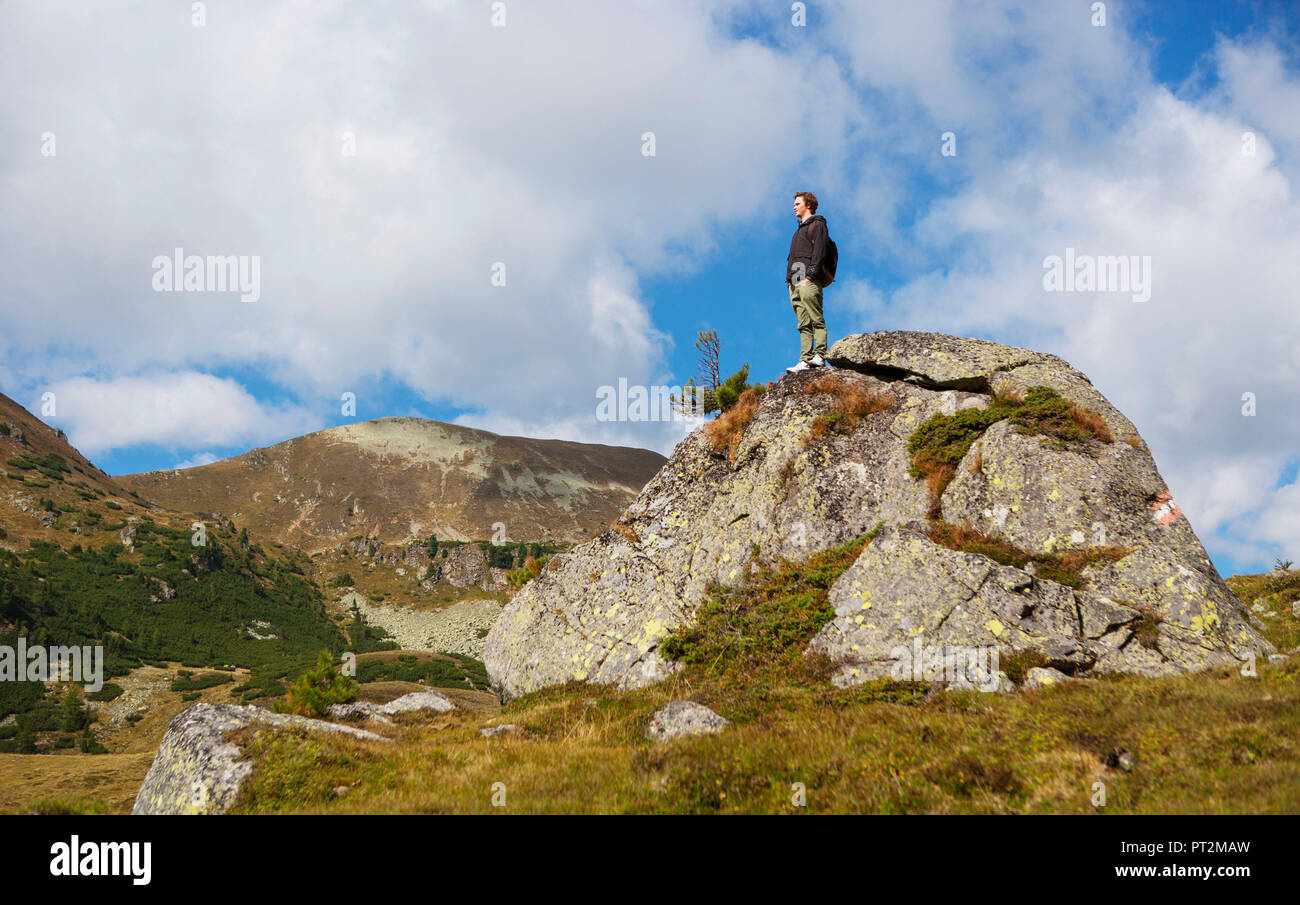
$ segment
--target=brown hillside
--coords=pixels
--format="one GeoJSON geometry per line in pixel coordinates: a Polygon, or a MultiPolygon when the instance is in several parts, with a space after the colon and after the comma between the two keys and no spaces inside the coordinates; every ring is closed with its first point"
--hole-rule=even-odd
{"type": "MultiPolygon", "coordinates": [[[[158,508],[136,496],[85,458],[69,444],[64,432],[45,424],[9,397],[0,393],[0,545],[12,550],[26,549],[30,539],[47,540],[62,544],[78,542],[77,538],[97,543],[116,538],[117,531],[131,521],[158,508]]],[[[168,521],[161,512],[153,512],[153,517],[168,521]]]]}
{"type": "Polygon", "coordinates": [[[504,523],[507,540],[582,541],[616,518],[664,463],[664,457],[653,451],[565,441],[500,436],[486,431],[417,418],[390,417],[324,430],[195,468],[119,476],[114,480],[148,500],[175,510],[223,514],[260,537],[316,552],[361,534],[392,544],[430,536],[461,540],[491,538],[494,523],[504,523]]]}

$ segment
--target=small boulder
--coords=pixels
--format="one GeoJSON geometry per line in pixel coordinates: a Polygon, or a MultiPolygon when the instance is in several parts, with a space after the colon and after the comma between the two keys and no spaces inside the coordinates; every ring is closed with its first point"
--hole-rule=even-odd
{"type": "Polygon", "coordinates": [[[661,741],[692,735],[707,734],[716,734],[731,723],[707,707],[695,702],[686,700],[678,700],[669,703],[655,713],[646,731],[646,736],[654,740],[661,741]]]}
{"type": "Polygon", "coordinates": [[[504,724],[499,726],[487,727],[480,730],[480,735],[487,738],[496,737],[508,733],[512,733],[517,731],[517,726],[514,724],[504,724]]]}
{"type": "Polygon", "coordinates": [[[393,723],[384,713],[380,705],[368,702],[353,702],[347,703],[330,705],[327,712],[330,719],[346,721],[373,721],[385,724],[393,723]]]}
{"type": "Polygon", "coordinates": [[[445,712],[456,709],[454,704],[444,695],[435,691],[421,691],[406,694],[384,705],[380,708],[384,714],[393,714],[424,709],[430,709],[440,712],[445,712]]]}
{"type": "Polygon", "coordinates": [[[388,717],[394,714],[426,709],[444,712],[456,709],[454,704],[444,695],[436,691],[422,691],[409,693],[382,705],[366,702],[355,702],[331,705],[328,709],[328,714],[331,719],[356,721],[365,720],[388,724],[393,723],[388,717]]]}
{"type": "Polygon", "coordinates": [[[1029,689],[1073,681],[1071,677],[1060,671],[1049,667],[1036,667],[1028,670],[1023,687],[1029,689]]]}

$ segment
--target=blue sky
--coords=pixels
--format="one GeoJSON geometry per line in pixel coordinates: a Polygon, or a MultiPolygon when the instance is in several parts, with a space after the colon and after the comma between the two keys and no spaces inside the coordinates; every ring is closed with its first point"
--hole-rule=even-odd
{"type": "Polygon", "coordinates": [[[388,415],[413,415],[511,433],[672,450],[683,425],[595,421],[596,390],[604,383],[680,384],[695,371],[697,331],[717,329],[726,371],[748,362],[754,379],[774,379],[797,358],[798,340],[781,275],[792,228],[791,193],[813,190],[841,251],[840,272],[824,303],[831,338],[872,329],[923,329],[977,336],[1057,353],[1081,369],[1139,426],[1177,498],[1223,573],[1265,569],[1277,555],[1300,559],[1297,305],[1300,15],[1290,3],[1106,3],[1103,26],[1088,2],[814,3],[799,27],[786,4],[649,2],[509,4],[506,25],[493,27],[486,3],[433,0],[405,5],[210,3],[204,24],[162,4],[11,4],[0,8],[1,275],[0,390],[39,414],[42,393],[55,392],[57,415],[45,417],[111,475],[206,462],[325,427],[388,415]],[[1041,261],[1069,246],[1085,253],[1151,255],[1155,292],[1143,306],[1111,294],[1045,295],[1041,261]],[[258,255],[263,297],[248,305],[229,293],[153,293],[151,260],[180,246],[192,253],[258,255]],[[940,155],[940,133],[956,133],[957,156],[940,155]],[[1242,416],[1242,393],[1256,394],[1258,414],[1242,416]],[[1238,146],[1248,130],[1260,149],[1247,159],[1238,146]],[[341,393],[356,394],[356,416],[342,415],[341,393]],[[506,264],[507,286],[489,282],[496,261],[506,264]],[[655,132],[655,156],[642,154],[643,132],[655,132]],[[344,134],[355,136],[356,155],[340,151],[344,134]],[[40,153],[49,132],[58,153],[40,153]]]}

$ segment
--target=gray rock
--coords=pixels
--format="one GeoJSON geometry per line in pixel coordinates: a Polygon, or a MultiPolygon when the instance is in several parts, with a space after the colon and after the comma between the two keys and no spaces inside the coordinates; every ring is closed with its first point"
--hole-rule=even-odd
{"type": "Polygon", "coordinates": [[[705,734],[717,734],[731,722],[705,706],[689,700],[677,700],[669,703],[654,714],[646,730],[646,736],[654,740],[663,741],[687,736],[705,734]]]}
{"type": "Polygon", "coordinates": [[[444,695],[435,691],[422,691],[409,693],[383,705],[379,705],[369,702],[355,702],[331,705],[328,709],[330,719],[375,721],[384,724],[391,724],[389,717],[394,714],[426,709],[444,712],[456,709],[454,704],[444,695]]]}
{"type": "Polygon", "coordinates": [[[440,712],[445,712],[456,709],[454,704],[444,695],[436,691],[431,690],[408,693],[380,707],[383,713],[390,715],[424,709],[430,709],[440,712]]]}
{"type": "MultiPolygon", "coordinates": [[[[1077,371],[1058,357],[989,342],[927,333],[890,332],[845,337],[826,356],[839,369],[784,376],[764,393],[732,456],[709,443],[707,425],[687,436],[612,529],[550,560],[545,571],[515,594],[486,639],[483,658],[495,688],[506,700],[539,688],[576,679],[633,689],[671,674],[677,666],[661,657],[658,644],[673,630],[691,624],[710,584],[736,587],[750,574],[752,561],[801,560],[861,536],[879,523],[897,527],[924,520],[931,505],[924,481],[911,477],[908,439],[929,416],[988,404],[991,393],[1044,385],[1099,415],[1115,437],[1057,449],[1043,437],[1019,433],[1007,421],[995,424],[974,444],[938,503],[945,521],[966,521],[1034,553],[1065,552],[1103,545],[1127,546],[1128,556],[1084,571],[1085,590],[1079,591],[936,546],[919,534],[894,535],[886,553],[871,544],[853,580],[870,580],[875,593],[872,630],[854,621],[862,612],[840,613],[818,642],[846,659],[839,679],[887,671],[890,650],[927,630],[924,644],[997,645],[1007,651],[1029,647],[1049,652],[1052,666],[1075,675],[1116,669],[1150,674],[1196,669],[1273,652],[1213,567],[1132,424],[1077,371]],[[832,410],[833,396],[812,390],[829,377],[843,390],[871,392],[894,400],[885,410],[865,415],[851,432],[810,437],[814,420],[832,410]],[[1146,611],[1160,618],[1157,650],[1141,646],[1130,627],[1146,611]],[[904,574],[887,577],[878,567],[888,557],[904,574]],[[971,599],[983,622],[956,608],[971,599]],[[986,628],[995,615],[1003,635],[986,628]]],[[[837,605],[850,606],[843,587],[837,605]]]]}
{"type": "Polygon", "coordinates": [[[453,585],[462,588],[476,586],[483,582],[487,574],[487,561],[484,551],[475,543],[466,543],[451,549],[442,567],[442,577],[453,585]]]}
{"type": "Polygon", "coordinates": [[[517,726],[513,724],[504,724],[499,726],[487,727],[480,730],[480,735],[489,738],[496,737],[508,733],[513,733],[517,731],[517,726]]]}
{"type": "Polygon", "coordinates": [[[1074,681],[1072,677],[1049,667],[1036,667],[1028,670],[1023,687],[1027,689],[1042,687],[1070,681],[1074,681]]]}
{"type": "Polygon", "coordinates": [[[384,712],[381,706],[370,702],[354,702],[330,705],[327,710],[329,718],[333,720],[358,721],[374,721],[383,724],[392,724],[392,722],[384,712]]]}
{"type": "Polygon", "coordinates": [[[833,366],[906,379],[933,389],[964,389],[988,393],[990,375],[1030,364],[1045,362],[1067,367],[1062,360],[1054,356],[983,340],[932,333],[883,331],[874,333],[847,336],[833,344],[825,357],[833,366]]]}
{"type": "Polygon", "coordinates": [[[1155,648],[1144,646],[1134,635],[1143,613],[1090,589],[1076,590],[997,563],[981,554],[960,552],[937,545],[915,530],[893,526],[885,528],[833,585],[828,596],[836,615],[814,638],[808,650],[826,653],[837,666],[832,682],[843,687],[887,676],[902,680],[916,677],[907,670],[918,659],[931,663],[941,660],[940,649],[955,649],[960,655],[989,657],[985,652],[997,649],[1000,657],[1015,651],[1034,650],[1045,656],[1050,666],[1069,674],[1116,672],[1157,675],[1238,663],[1235,632],[1252,631],[1240,617],[1230,633],[1213,624],[1208,631],[1193,631],[1168,618],[1158,625],[1155,648]]]}
{"type": "Polygon", "coordinates": [[[199,703],[178,714],[171,722],[133,805],[132,814],[223,814],[234,802],[240,786],[252,770],[252,762],[240,759],[243,753],[236,745],[224,740],[225,734],[256,724],[277,728],[300,728],[315,732],[347,734],[357,738],[386,741],[383,737],[364,730],[294,715],[278,714],[253,706],[221,705],[199,703]]]}

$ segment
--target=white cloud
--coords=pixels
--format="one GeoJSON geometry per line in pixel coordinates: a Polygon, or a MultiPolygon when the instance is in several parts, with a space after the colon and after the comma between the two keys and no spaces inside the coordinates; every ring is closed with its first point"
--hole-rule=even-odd
{"type": "MultiPolygon", "coordinates": [[[[56,413],[52,420],[63,426],[71,443],[86,456],[140,444],[157,444],[171,449],[239,444],[266,445],[321,427],[318,415],[297,406],[272,406],[259,401],[234,381],[196,372],[154,373],[105,379],[75,377],[53,383],[48,387],[54,394],[56,413]]],[[[40,412],[39,399],[28,408],[40,412]]]]}
{"type": "Polygon", "coordinates": [[[1297,539],[1277,474],[1300,444],[1300,308],[1300,212],[1296,200],[1299,79],[1277,42],[1221,40],[1206,62],[1221,78],[1209,93],[1161,88],[1116,2],[1106,28],[1091,27],[1089,5],[1014,1],[826,4],[816,53],[804,29],[776,28],[773,46],[728,38],[713,25],[745,6],[694,1],[663,15],[659,4],[510,4],[507,28],[491,28],[485,6],[432,3],[400,14],[356,4],[222,4],[195,30],[184,11],[75,4],[0,5],[0,75],[21,89],[0,94],[0,139],[14,149],[0,171],[4,209],[25,213],[0,219],[0,267],[8,298],[0,312],[0,379],[81,392],[109,408],[86,405],[65,428],[88,450],[147,442],[194,450],[313,427],[303,411],[262,405],[235,385],[198,372],[225,364],[255,367],[302,399],[337,395],[378,374],[482,413],[457,420],[500,432],[671,448],[677,426],[594,422],[594,392],[600,384],[661,382],[668,342],[638,290],[638,276],[692,273],[719,221],[746,222],[794,170],[857,208],[836,211],[907,275],[904,286],[846,278],[838,287],[862,327],[916,328],[980,335],[1062,354],[1139,424],[1179,501],[1212,550],[1259,557],[1297,539]],[[179,245],[197,254],[260,254],[262,300],[149,291],[149,260],[179,245]],[[1125,296],[1044,293],[1041,260],[1070,246],[1083,253],[1151,255],[1153,298],[1137,306],[1125,296]],[[144,411],[165,378],[127,377],[156,371],[189,375],[181,410],[144,411]],[[915,211],[912,185],[938,185],[940,201],[915,211]],[[957,132],[958,157],[938,155],[941,131],[957,132]],[[56,132],[59,156],[40,157],[38,138],[56,132]],[[1258,133],[1257,157],[1240,155],[1242,131],[1258,133]],[[1242,418],[1240,395],[1256,392],[1260,414],[1242,418]],[[357,157],[338,153],[344,131],[356,132],[357,157]],[[656,133],[657,157],[641,157],[642,132],[656,133]],[[507,286],[489,285],[490,267],[505,262],[507,286]]]}
{"type": "Polygon", "coordinates": [[[28,301],[2,311],[0,349],[17,372],[48,381],[97,370],[123,374],[149,365],[174,369],[229,362],[256,365],[300,398],[337,394],[385,372],[423,395],[516,418],[551,417],[555,399],[579,400],[618,375],[646,383],[662,366],[668,337],[655,328],[630,273],[690,272],[699,262],[667,250],[686,241],[708,246],[709,215],[740,219],[756,209],[787,162],[788,134],[809,121],[810,86],[789,77],[794,55],[717,37],[708,14],[727,9],[696,0],[666,16],[653,4],[558,3],[510,6],[507,28],[491,28],[487,7],[459,4],[394,11],[351,4],[222,3],[197,30],[176,9],[143,7],[124,17],[112,7],[0,7],[0,68],[24,89],[0,96],[0,134],[16,148],[1,175],[6,208],[37,213],[0,222],[0,258],[11,295],[28,301]],[[191,253],[259,255],[263,297],[250,305],[231,295],[151,292],[149,261],[179,246],[191,253]],[[41,158],[35,136],[47,129],[58,135],[58,157],[41,158]],[[494,262],[507,265],[507,286],[489,285],[494,262]],[[657,157],[643,158],[641,135],[657,135],[657,157]],[[345,131],[356,134],[356,157],[340,154],[345,131]]]}
{"type": "Polygon", "coordinates": [[[183,469],[201,466],[215,462],[220,460],[220,457],[208,452],[200,452],[191,457],[174,464],[173,469],[183,469]]]}

